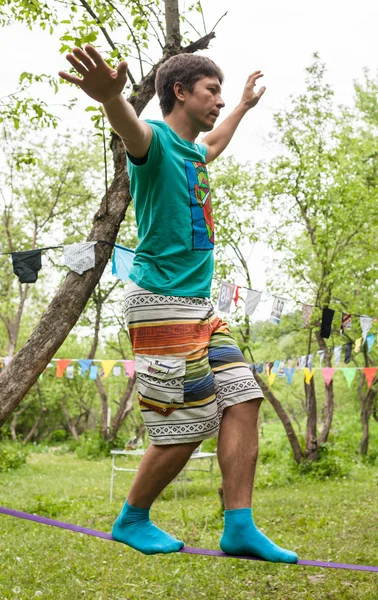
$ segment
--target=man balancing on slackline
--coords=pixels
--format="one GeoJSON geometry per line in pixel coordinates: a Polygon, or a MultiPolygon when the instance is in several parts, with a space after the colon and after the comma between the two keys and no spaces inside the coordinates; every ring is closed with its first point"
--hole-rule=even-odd
{"type": "Polygon", "coordinates": [[[239,105],[213,132],[214,125],[224,104],[221,95],[223,75],[218,66],[208,57],[184,54],[172,57],[159,68],[156,78],[156,89],[164,121],[140,120],[122,94],[127,78],[127,62],[121,61],[116,70],[110,68],[93,46],[86,46],[84,50],[75,47],[67,59],[81,77],[61,72],[60,77],[77,85],[92,98],[102,103],[111,126],[122,139],[126,148],[130,188],[134,202],[139,239],[125,299],[125,313],[134,352],[138,384],[138,398],[151,443],[143,458],[125,504],[113,527],[112,537],[146,554],[177,552],[185,545],[152,524],[149,518],[150,507],[160,493],[182,470],[194,450],[203,440],[218,435],[218,457],[222,475],[225,507],[224,530],[219,546],[226,554],[253,555],[275,562],[295,563],[298,558],[295,553],[278,547],[257,529],[252,519],[251,498],[258,451],[258,410],[264,397],[226,324],[215,313],[209,297],[213,271],[214,225],[206,164],[218,157],[228,145],[241,120],[258,102],[265,91],[264,87],[254,92],[256,81],[264,75],[257,70],[248,77],[239,105]],[[200,145],[195,141],[200,132],[209,132],[200,145]]]}

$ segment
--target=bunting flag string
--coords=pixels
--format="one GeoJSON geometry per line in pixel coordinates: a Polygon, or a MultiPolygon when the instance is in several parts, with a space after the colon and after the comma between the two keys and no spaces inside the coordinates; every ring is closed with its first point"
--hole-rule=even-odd
{"type": "MultiPolygon", "coordinates": [[[[57,378],[62,378],[73,379],[75,374],[79,374],[83,378],[88,372],[90,380],[95,380],[100,374],[101,378],[106,378],[111,375],[118,377],[124,374],[125,377],[133,378],[135,374],[135,360],[113,359],[64,359],[54,358],[47,366],[43,373],[40,377],[42,378],[44,373],[55,366],[55,374],[57,378]]],[[[0,358],[0,376],[3,368],[11,362],[11,357],[0,358]]]]}

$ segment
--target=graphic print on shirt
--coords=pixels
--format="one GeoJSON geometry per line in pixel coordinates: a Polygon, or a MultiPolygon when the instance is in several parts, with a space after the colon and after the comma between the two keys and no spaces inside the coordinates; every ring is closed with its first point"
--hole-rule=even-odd
{"type": "Polygon", "coordinates": [[[211,201],[209,181],[208,175],[205,163],[184,160],[189,187],[193,232],[192,238],[193,240],[193,250],[211,250],[214,246],[214,225],[211,201]]]}

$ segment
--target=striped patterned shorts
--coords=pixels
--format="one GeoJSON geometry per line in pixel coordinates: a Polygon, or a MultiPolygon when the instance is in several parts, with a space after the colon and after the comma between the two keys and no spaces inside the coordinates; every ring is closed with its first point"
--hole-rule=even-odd
{"type": "Polygon", "coordinates": [[[159,295],[146,290],[131,282],[126,290],[125,303],[125,316],[135,357],[135,364],[138,386],[138,399],[151,443],[157,445],[198,442],[217,435],[223,411],[227,407],[250,400],[263,398],[262,393],[252,374],[244,357],[230,333],[227,324],[215,315],[210,299],[159,295]]]}

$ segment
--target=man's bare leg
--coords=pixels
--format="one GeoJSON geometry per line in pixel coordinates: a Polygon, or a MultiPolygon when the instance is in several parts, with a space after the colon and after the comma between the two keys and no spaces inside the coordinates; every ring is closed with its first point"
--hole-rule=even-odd
{"type": "Polygon", "coordinates": [[[192,453],[200,443],[193,443],[159,446],[150,445],[143,458],[131,488],[126,502],[112,529],[112,537],[146,554],[177,552],[185,543],[176,539],[153,525],[149,518],[149,510],[153,502],[165,487],[178,475],[189,459],[192,453]]]}
{"type": "Polygon", "coordinates": [[[258,415],[261,399],[245,402],[225,409],[221,424],[218,443],[218,458],[223,478],[223,488],[225,507],[225,526],[220,544],[223,551],[229,554],[243,555],[255,555],[270,561],[295,563],[298,559],[297,555],[276,545],[257,529],[253,521],[251,506],[254,479],[258,454],[258,415]]]}

